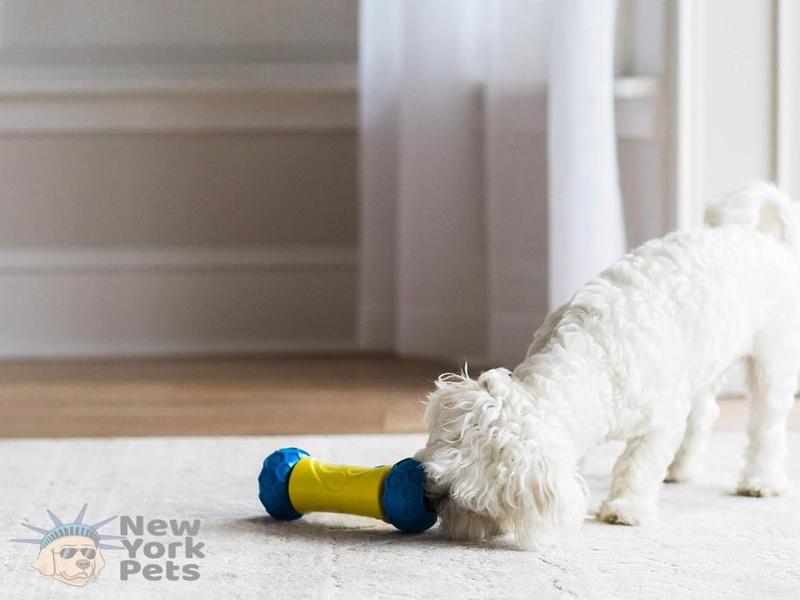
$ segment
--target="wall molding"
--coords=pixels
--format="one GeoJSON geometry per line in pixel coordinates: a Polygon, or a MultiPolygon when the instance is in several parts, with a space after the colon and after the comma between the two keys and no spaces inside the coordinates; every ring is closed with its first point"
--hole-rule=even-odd
{"type": "Polygon", "coordinates": [[[355,296],[357,284],[357,255],[352,247],[301,246],[297,247],[145,248],[61,248],[0,251],[0,279],[4,288],[0,300],[0,358],[278,352],[322,352],[355,350],[355,296]]]}
{"type": "Polygon", "coordinates": [[[259,63],[261,64],[121,65],[113,68],[93,66],[77,67],[0,67],[0,134],[94,132],[282,130],[354,130],[357,123],[357,66],[349,63],[259,63]]]}
{"type": "Polygon", "coordinates": [[[614,85],[615,101],[615,125],[618,138],[625,140],[661,140],[665,135],[664,103],[663,96],[663,84],[659,77],[643,76],[629,76],[617,78],[614,85]]]}
{"type": "Polygon", "coordinates": [[[363,348],[359,346],[355,340],[350,338],[332,339],[283,339],[266,338],[257,340],[247,339],[221,341],[212,339],[195,341],[187,340],[159,341],[157,345],[149,343],[101,340],[93,343],[73,340],[65,340],[61,343],[49,343],[46,347],[35,344],[16,346],[12,348],[0,343],[0,359],[7,360],[75,359],[98,358],[113,360],[134,357],[156,358],[161,357],[187,357],[253,355],[266,354],[283,356],[298,354],[312,355],[327,354],[351,354],[363,352],[363,348]]]}
{"type": "MultiPolygon", "coordinates": [[[[624,140],[658,140],[664,137],[665,125],[661,78],[650,76],[629,76],[616,78],[614,83],[615,129],[618,138],[624,140]]],[[[547,102],[548,94],[546,84],[534,87],[525,87],[515,90],[504,90],[498,99],[504,103],[503,108],[505,127],[528,133],[546,135],[548,126],[547,117],[547,102]]],[[[486,88],[481,86],[479,90],[481,103],[486,103],[486,88]]],[[[481,122],[481,132],[485,132],[485,123],[481,122]]]]}
{"type": "Polygon", "coordinates": [[[291,246],[232,247],[228,246],[176,247],[106,248],[69,247],[0,249],[0,277],[11,274],[53,272],[91,272],[95,273],[129,271],[267,270],[276,271],[356,270],[358,265],[357,248],[348,246],[301,245],[291,246]]]}
{"type": "MultiPolygon", "coordinates": [[[[0,68],[0,135],[21,134],[100,132],[300,130],[355,131],[357,127],[357,65],[348,63],[273,63],[269,64],[206,64],[148,66],[44,68],[0,68]]],[[[615,82],[615,92],[617,132],[621,139],[660,139],[663,135],[661,88],[658,79],[653,77],[622,77],[615,82]]],[[[535,131],[546,132],[546,112],[541,110],[542,122],[533,124],[535,131]]],[[[538,101],[545,102],[546,88],[532,92],[538,101]]],[[[530,102],[530,92],[524,92],[518,100],[523,103],[530,102]]],[[[529,107],[522,105],[519,109],[529,113],[529,107]]]]}

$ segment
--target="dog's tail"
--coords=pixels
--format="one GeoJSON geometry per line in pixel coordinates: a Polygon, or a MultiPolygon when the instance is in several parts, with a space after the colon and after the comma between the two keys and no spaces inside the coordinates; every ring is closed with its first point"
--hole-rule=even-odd
{"type": "Polygon", "coordinates": [[[773,184],[768,182],[758,182],[747,186],[727,196],[718,203],[710,205],[705,212],[705,223],[710,227],[720,227],[728,225],[738,225],[758,230],[785,243],[795,250],[800,249],[800,224],[797,209],[791,199],[773,184]]]}

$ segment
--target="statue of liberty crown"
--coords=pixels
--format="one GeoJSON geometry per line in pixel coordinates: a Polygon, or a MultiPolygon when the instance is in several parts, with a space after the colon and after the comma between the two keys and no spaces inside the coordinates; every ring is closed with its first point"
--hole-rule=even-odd
{"type": "Polygon", "coordinates": [[[42,549],[58,538],[72,535],[85,537],[91,539],[97,548],[106,549],[123,549],[119,546],[106,544],[101,540],[123,539],[125,536],[101,534],[97,531],[114,520],[116,515],[92,524],[87,524],[83,522],[88,504],[84,504],[72,522],[64,522],[55,515],[51,510],[47,509],[47,512],[55,526],[51,529],[40,528],[23,522],[21,525],[43,536],[37,539],[13,539],[12,542],[38,544],[42,549]]]}

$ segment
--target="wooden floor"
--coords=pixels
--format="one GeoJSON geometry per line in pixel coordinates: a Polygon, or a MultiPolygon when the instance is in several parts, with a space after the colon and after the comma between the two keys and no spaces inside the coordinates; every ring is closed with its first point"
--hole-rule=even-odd
{"type": "MultiPolygon", "coordinates": [[[[110,361],[0,362],[0,437],[152,436],[167,435],[226,435],[422,431],[422,402],[435,377],[447,368],[435,362],[364,357],[270,358],[110,361]]],[[[722,400],[723,413],[717,428],[738,429],[745,427],[746,403],[737,399],[722,400]]],[[[800,430],[800,411],[795,408],[790,426],[800,430]]]]}
{"type": "Polygon", "coordinates": [[[437,363],[386,358],[273,358],[116,361],[80,361],[0,363],[0,437],[33,437],[284,434],[330,432],[405,432],[421,430],[422,400],[443,367],[437,363]]]}

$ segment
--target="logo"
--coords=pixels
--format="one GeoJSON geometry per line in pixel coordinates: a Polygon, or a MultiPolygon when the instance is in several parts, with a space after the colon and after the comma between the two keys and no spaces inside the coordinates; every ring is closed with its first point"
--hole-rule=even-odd
{"type": "Polygon", "coordinates": [[[22,522],[22,526],[41,535],[41,538],[14,539],[13,542],[39,544],[39,552],[32,564],[33,568],[43,576],[50,577],[69,585],[82,587],[97,577],[106,565],[102,553],[102,549],[122,549],[124,547],[102,543],[106,540],[119,540],[124,536],[100,534],[100,529],[118,517],[113,516],[91,524],[83,523],[88,504],[84,504],[75,518],[70,522],[63,522],[48,508],[47,512],[54,526],[49,529],[22,522]]]}
{"type": "Polygon", "coordinates": [[[91,524],[83,522],[88,507],[85,503],[72,522],[64,522],[51,511],[47,510],[54,527],[48,529],[23,522],[22,526],[41,535],[36,538],[14,539],[10,541],[39,545],[39,553],[31,566],[42,575],[53,578],[69,585],[81,587],[97,578],[107,565],[101,550],[124,550],[127,556],[119,562],[119,577],[122,582],[138,577],[151,581],[197,581],[200,577],[200,561],[205,558],[205,543],[197,540],[201,524],[200,520],[153,519],[147,520],[142,516],[119,516],[120,535],[104,534],[98,531],[119,517],[113,516],[91,524]],[[117,540],[120,545],[104,543],[109,540],[117,540]]]}

